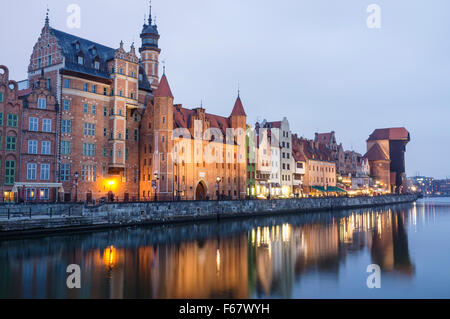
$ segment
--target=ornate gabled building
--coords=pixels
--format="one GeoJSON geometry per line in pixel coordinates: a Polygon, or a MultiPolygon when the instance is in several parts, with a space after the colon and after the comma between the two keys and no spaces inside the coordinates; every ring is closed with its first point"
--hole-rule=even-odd
{"type": "Polygon", "coordinates": [[[55,128],[55,146],[52,150],[55,154],[55,169],[51,168],[50,181],[59,185],[60,199],[86,201],[105,199],[130,201],[137,200],[171,200],[175,198],[202,199],[217,197],[216,187],[217,177],[221,178],[219,187],[221,196],[232,198],[245,198],[246,157],[245,150],[246,115],[239,96],[229,118],[205,113],[202,107],[190,111],[173,103],[174,98],[165,73],[159,82],[159,32],[152,20],[151,16],[143,26],[140,36],[142,41],[138,57],[134,44],[126,50],[122,41],[116,49],[60,31],[50,26],[48,14],[40,36],[33,49],[28,69],[28,89],[21,94],[25,96],[31,91],[44,86],[55,99],[55,105],[59,105],[54,122],[55,128]],[[226,162],[207,167],[202,158],[184,158],[184,175],[181,168],[183,164],[176,161],[172,152],[177,149],[177,141],[173,139],[173,130],[188,129],[192,146],[216,144],[226,162]],[[224,139],[209,141],[204,138],[213,127],[223,133],[224,139]],[[227,129],[242,129],[244,140],[238,142],[238,136],[228,136],[227,129]],[[202,123],[199,132],[195,131],[195,123],[202,123]],[[243,154],[237,154],[242,147],[243,154]],[[203,138],[195,139],[196,134],[203,138]]]}
{"type": "Polygon", "coordinates": [[[203,106],[193,109],[183,108],[181,104],[174,105],[174,97],[165,74],[164,73],[154,96],[153,104],[147,106],[141,125],[142,129],[142,136],[140,164],[142,174],[141,183],[141,200],[171,200],[175,199],[194,200],[219,199],[217,198],[240,199],[245,198],[246,190],[246,141],[245,137],[246,123],[246,115],[239,95],[229,118],[207,113],[203,106]]]}
{"type": "Polygon", "coordinates": [[[57,170],[57,155],[59,150],[64,153],[70,151],[70,145],[63,143],[59,148],[58,141],[58,118],[59,106],[54,96],[50,92],[50,87],[48,82],[43,73],[32,89],[20,91],[20,98],[23,102],[23,108],[21,114],[21,131],[19,147],[20,155],[20,160],[18,182],[15,183],[13,191],[18,194],[18,201],[56,201],[61,199],[64,192],[61,183],[56,183],[58,171],[57,170]]]}
{"type": "Polygon", "coordinates": [[[325,192],[329,189],[329,191],[341,191],[335,187],[337,181],[336,164],[332,152],[325,144],[310,140],[299,138],[295,134],[293,137],[293,150],[295,161],[298,163],[305,163],[307,167],[304,167],[304,176],[302,176],[302,189],[303,193],[310,194],[318,191],[325,192]]]}
{"type": "Polygon", "coordinates": [[[7,67],[0,65],[0,184],[1,198],[7,202],[11,202],[17,199],[13,190],[15,182],[18,181],[19,171],[20,149],[20,129],[21,125],[20,116],[22,109],[22,102],[19,98],[17,82],[9,79],[9,71],[7,67]]]}

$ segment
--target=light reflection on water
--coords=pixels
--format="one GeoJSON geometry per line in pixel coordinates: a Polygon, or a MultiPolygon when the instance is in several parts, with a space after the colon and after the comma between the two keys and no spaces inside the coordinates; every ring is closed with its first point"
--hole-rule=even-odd
{"type": "Polygon", "coordinates": [[[100,232],[5,241],[0,241],[0,298],[397,298],[450,298],[450,257],[448,245],[450,237],[450,199],[430,199],[411,204],[382,208],[283,216],[202,224],[120,229],[100,232]],[[66,286],[66,267],[70,264],[79,264],[82,271],[81,290],[69,290],[66,286]],[[382,289],[368,289],[366,285],[368,264],[379,264],[382,270],[382,289]]]}

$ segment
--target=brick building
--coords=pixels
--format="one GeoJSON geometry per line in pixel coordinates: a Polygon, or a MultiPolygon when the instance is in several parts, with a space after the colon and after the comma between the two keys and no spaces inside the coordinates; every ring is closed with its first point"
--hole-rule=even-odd
{"type": "MultiPolygon", "coordinates": [[[[20,160],[18,181],[14,184],[14,190],[18,195],[18,201],[55,201],[62,198],[63,193],[62,184],[54,182],[57,180],[57,155],[58,141],[57,137],[58,127],[58,117],[59,105],[57,104],[56,99],[50,92],[49,82],[42,74],[38,81],[34,82],[34,88],[19,91],[20,98],[23,102],[23,108],[20,116],[21,120],[21,132],[19,145],[20,155],[20,160]]],[[[64,149],[71,146],[61,145],[64,149]]]]}
{"type": "MultiPolygon", "coordinates": [[[[141,200],[203,199],[217,197],[216,186],[218,178],[221,197],[240,198],[245,196],[246,165],[245,140],[238,141],[240,135],[229,138],[227,129],[246,129],[246,115],[239,96],[230,117],[223,117],[206,113],[202,107],[192,110],[173,104],[173,96],[165,74],[159,83],[159,32],[151,17],[144,25],[140,35],[142,42],[138,56],[133,43],[128,50],[121,41],[118,48],[112,48],[51,28],[48,15],[40,36],[33,49],[28,70],[29,88],[35,89],[44,87],[56,100],[47,100],[47,105],[56,109],[51,125],[55,125],[54,138],[51,142],[51,155],[45,154],[48,160],[52,157],[48,184],[61,192],[64,200],[88,201],[101,199],[130,201],[141,200]],[[199,157],[185,158],[179,163],[175,160],[173,152],[177,151],[178,136],[172,136],[172,130],[187,129],[191,136],[182,140],[192,142],[192,147],[206,148],[215,143],[227,163],[207,163],[199,157]],[[196,136],[204,138],[212,128],[218,129],[226,139],[211,141],[195,138],[196,136]],[[197,123],[201,126],[198,132],[194,130],[197,123]],[[242,148],[244,154],[238,154],[242,148]]],[[[34,177],[35,166],[32,161],[41,161],[43,154],[28,154],[28,144],[23,144],[29,164],[24,160],[23,166],[30,169],[30,177],[34,177]]],[[[36,138],[27,136],[25,140],[31,140],[30,149],[34,152],[36,138]]],[[[24,100],[34,99],[44,92],[35,92],[24,100]]],[[[31,107],[26,116],[31,116],[35,109],[31,107]]],[[[36,173],[40,176],[41,167],[37,166],[36,173]]],[[[38,111],[50,113],[52,108],[38,111]]],[[[48,166],[43,162],[45,172],[48,166]]],[[[198,154],[192,149],[191,154],[198,154]]]]}
{"type": "Polygon", "coordinates": [[[364,157],[369,160],[371,177],[373,177],[374,181],[383,192],[393,193],[406,191],[405,160],[406,145],[410,140],[410,133],[404,128],[388,128],[384,129],[376,129],[369,137],[367,141],[367,152],[364,157]]]}
{"type": "Polygon", "coordinates": [[[331,192],[340,192],[341,189],[336,188],[337,176],[336,167],[336,163],[333,157],[333,153],[327,148],[325,144],[301,138],[294,134],[293,139],[293,152],[296,163],[305,163],[304,174],[302,177],[302,181],[303,193],[308,194],[331,192]]]}
{"type": "Polygon", "coordinates": [[[19,148],[20,128],[21,124],[20,120],[20,116],[22,108],[22,101],[19,99],[17,82],[9,79],[9,71],[7,67],[0,65],[0,188],[2,200],[10,202],[16,200],[13,187],[19,176],[19,162],[20,156],[19,148]]]}

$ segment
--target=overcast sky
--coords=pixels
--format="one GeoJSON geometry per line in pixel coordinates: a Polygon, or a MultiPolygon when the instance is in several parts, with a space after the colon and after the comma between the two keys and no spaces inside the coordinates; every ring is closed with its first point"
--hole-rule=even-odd
{"type": "MultiPolygon", "coordinates": [[[[450,36],[450,1],[446,0],[339,0],[153,0],[153,15],[157,15],[157,22],[160,34],[161,61],[166,60],[167,75],[177,102],[188,108],[199,106],[201,99],[208,112],[229,116],[236,98],[238,82],[249,123],[254,124],[257,119],[279,120],[285,116],[289,119],[292,131],[312,139],[316,131],[324,132],[334,130],[338,139],[346,147],[365,154],[367,137],[376,128],[403,126],[410,131],[412,140],[407,148],[407,175],[413,175],[417,173],[442,178],[450,175],[450,124],[450,36]],[[381,29],[367,28],[367,7],[374,2],[381,7],[381,29]]],[[[1,0],[2,17],[0,21],[1,39],[0,63],[9,67],[11,78],[15,80],[25,79],[30,55],[44,23],[46,6],[50,7],[50,22],[52,27],[116,48],[122,39],[128,48],[133,40],[140,46],[139,36],[148,6],[148,1],[142,0],[71,0],[21,0],[9,1],[1,0]],[[74,3],[81,7],[81,29],[70,29],[67,25],[67,6],[74,3]]]]}

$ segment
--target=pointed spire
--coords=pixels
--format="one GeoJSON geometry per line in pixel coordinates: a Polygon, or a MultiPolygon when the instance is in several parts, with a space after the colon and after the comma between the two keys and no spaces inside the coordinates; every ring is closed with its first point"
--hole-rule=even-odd
{"type": "Polygon", "coordinates": [[[47,5],[46,15],[45,24],[45,26],[49,26],[49,9],[47,5]]]}
{"type": "Polygon", "coordinates": [[[156,91],[154,95],[154,97],[169,97],[174,98],[169,84],[167,78],[165,74],[163,74],[163,75],[156,91]]]}
{"type": "Polygon", "coordinates": [[[149,0],[149,18],[148,22],[151,27],[152,24],[152,9],[151,0],[149,0]]]}
{"type": "Polygon", "coordinates": [[[231,116],[247,116],[244,109],[242,102],[239,95],[238,96],[234,106],[233,110],[231,114],[231,116]]]}

